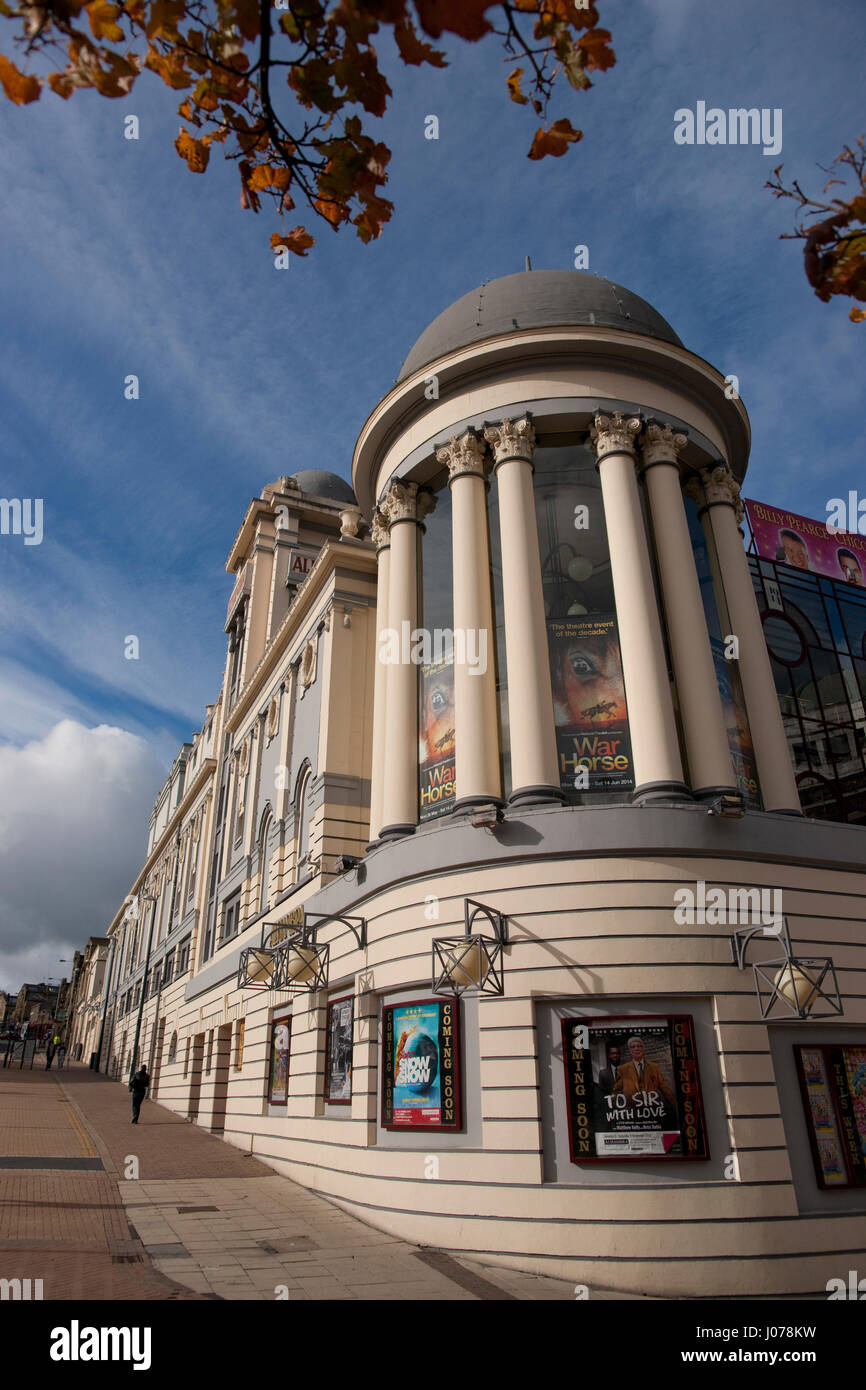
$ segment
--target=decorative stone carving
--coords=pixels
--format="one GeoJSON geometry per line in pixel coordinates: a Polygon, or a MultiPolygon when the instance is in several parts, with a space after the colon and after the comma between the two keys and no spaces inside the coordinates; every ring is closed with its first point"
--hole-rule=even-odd
{"type": "Polygon", "coordinates": [[[266,737],[268,744],[274,738],[278,730],[280,707],[279,696],[275,694],[272,698],[269,705],[266,720],[266,737]]]}
{"type": "Polygon", "coordinates": [[[505,417],[498,425],[485,427],[484,436],[493,449],[495,464],[514,458],[532,462],[536,439],[534,427],[528,415],[515,421],[505,417]]]}
{"type": "Polygon", "coordinates": [[[612,416],[599,413],[595,416],[590,435],[591,441],[599,458],[610,453],[625,453],[634,456],[636,439],[641,429],[641,421],[636,418],[625,419],[621,413],[615,412],[612,416]]]}
{"type": "Polygon", "coordinates": [[[641,444],[641,451],[643,462],[647,467],[660,462],[678,463],[678,454],[687,445],[687,436],[683,433],[675,433],[670,424],[649,423],[646,427],[641,444]]]}
{"type": "Polygon", "coordinates": [[[341,537],[356,538],[363,520],[363,516],[360,507],[350,506],[340,512],[341,522],[341,537]]]}
{"type": "Polygon", "coordinates": [[[381,510],[376,510],[373,515],[371,523],[371,537],[377,551],[389,544],[388,523],[388,518],[381,510]]]}
{"type": "Polygon", "coordinates": [[[249,766],[250,744],[250,739],[245,739],[240,748],[238,754],[238,774],[241,779],[245,778],[249,766]]]}
{"type": "Polygon", "coordinates": [[[397,521],[412,520],[419,524],[435,508],[435,495],[426,490],[420,490],[418,484],[410,482],[394,481],[380,504],[380,510],[391,526],[397,521]]]}
{"type": "Polygon", "coordinates": [[[738,525],[743,521],[745,510],[740,495],[740,488],[732,472],[724,465],[720,465],[713,469],[702,472],[701,479],[707,505],[726,503],[734,508],[738,525]]]}
{"type": "Polygon", "coordinates": [[[314,639],[309,639],[305,646],[300,666],[299,675],[301,690],[300,699],[315,679],[316,669],[317,644],[314,639]]]}
{"type": "Polygon", "coordinates": [[[470,430],[461,437],[453,436],[447,445],[436,450],[436,459],[440,464],[447,465],[449,473],[449,481],[464,474],[470,474],[483,478],[486,470],[486,448],[484,442],[470,430]]]}

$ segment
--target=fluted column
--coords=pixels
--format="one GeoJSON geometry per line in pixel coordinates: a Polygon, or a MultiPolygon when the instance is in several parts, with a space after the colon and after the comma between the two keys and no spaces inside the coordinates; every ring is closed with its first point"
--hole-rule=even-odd
{"type": "Polygon", "coordinates": [[[380,507],[390,526],[391,552],[388,594],[388,629],[397,634],[399,658],[388,663],[386,681],[386,716],[382,819],[378,838],[389,839],[414,832],[418,819],[418,702],[417,667],[410,658],[411,635],[417,627],[419,537],[424,516],[431,510],[435,500],[430,493],[419,493],[417,483],[394,482],[380,507]]]}
{"type": "Polygon", "coordinates": [[[784,727],[770,661],[739,526],[744,514],[737,481],[727,467],[720,466],[701,475],[703,501],[700,510],[701,519],[710,529],[719,563],[731,628],[739,643],[739,670],[765,809],[796,815],[802,814],[793,766],[784,727]]]}
{"type": "Polygon", "coordinates": [[[535,431],[528,416],[516,421],[505,419],[483,432],[494,453],[500,523],[512,786],[509,802],[522,804],[564,800],[559,781],[548,646],[532,475],[535,431]]]}
{"type": "Polygon", "coordinates": [[[374,701],[371,776],[370,819],[369,831],[371,844],[377,843],[379,832],[383,823],[382,817],[384,800],[385,748],[387,724],[387,666],[381,661],[381,634],[388,626],[389,583],[390,571],[390,539],[385,515],[378,511],[373,516],[371,531],[377,555],[376,656],[374,670],[374,701]]]}
{"type": "Polygon", "coordinates": [[[456,796],[455,811],[502,800],[493,640],[494,633],[486,502],[485,444],[470,432],[437,451],[437,461],[448,466],[452,506],[452,534],[456,796]]]}
{"type": "Polygon", "coordinates": [[[652,423],[646,427],[641,449],[665,613],[676,682],[692,792],[698,799],[707,800],[738,791],[692,547],[683,501],[677,452],[686,446],[686,435],[673,433],[671,426],[652,423]]]}
{"type": "Polygon", "coordinates": [[[591,438],[597,454],[607,531],[636,786],[632,799],[641,804],[691,798],[684,781],[666,660],[635,468],[635,440],[642,423],[617,414],[596,416],[591,438]]]}

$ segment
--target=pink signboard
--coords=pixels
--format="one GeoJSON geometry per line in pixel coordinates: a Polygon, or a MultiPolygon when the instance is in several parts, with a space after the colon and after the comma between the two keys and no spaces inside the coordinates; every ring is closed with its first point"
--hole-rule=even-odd
{"type": "Polygon", "coordinates": [[[766,558],[780,561],[802,570],[822,574],[839,581],[866,588],[866,536],[829,527],[824,523],[753,501],[744,499],[748,519],[755,538],[758,554],[766,558]]]}

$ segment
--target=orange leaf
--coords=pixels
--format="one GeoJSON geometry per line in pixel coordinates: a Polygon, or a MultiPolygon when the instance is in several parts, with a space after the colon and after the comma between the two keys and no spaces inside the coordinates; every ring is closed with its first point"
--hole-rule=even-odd
{"type": "Polygon", "coordinates": [[[410,18],[405,16],[394,24],[394,36],[403,62],[409,65],[419,65],[426,63],[440,68],[448,65],[443,53],[420,39],[410,18]]]}
{"type": "Polygon", "coordinates": [[[314,201],[314,208],[319,213],[335,228],[348,219],[349,213],[345,205],[330,199],[319,197],[314,201]]]}
{"type": "Polygon", "coordinates": [[[866,321],[866,311],[852,306],[849,316],[852,322],[861,322],[866,321]]]}
{"type": "Polygon", "coordinates": [[[180,156],[185,159],[191,171],[199,173],[204,172],[207,167],[209,159],[209,137],[205,136],[200,140],[194,139],[182,128],[175,142],[175,146],[180,156]]]}
{"type": "Polygon", "coordinates": [[[39,99],[41,91],[41,83],[37,77],[21,73],[16,66],[0,54],[0,82],[8,99],[19,105],[23,105],[39,99]]]}
{"type": "Polygon", "coordinates": [[[116,18],[119,13],[119,7],[110,3],[106,0],[93,0],[86,7],[92,33],[96,39],[105,38],[112,42],[120,41],[123,37],[123,32],[120,26],[115,23],[116,18]]]}
{"type": "Polygon", "coordinates": [[[539,129],[535,136],[528,157],[535,160],[541,159],[548,155],[555,157],[560,157],[566,153],[569,144],[579,141],[582,137],[582,131],[575,130],[568,119],[564,118],[555,122],[548,130],[539,129]]]}
{"type": "Polygon", "coordinates": [[[272,249],[276,250],[280,247],[285,246],[292,252],[300,256],[306,256],[308,248],[315,244],[315,239],[307,233],[303,226],[297,226],[288,233],[275,233],[271,235],[270,242],[272,249]]]}
{"type": "Polygon", "coordinates": [[[616,60],[613,51],[606,47],[611,38],[610,32],[603,29],[593,29],[582,35],[576,41],[576,46],[586,55],[586,62],[585,66],[587,71],[605,70],[615,65],[616,60]]]}
{"type": "Polygon", "coordinates": [[[523,67],[517,67],[508,76],[507,83],[510,99],[518,104],[528,104],[528,98],[521,92],[521,79],[523,72],[523,67]]]}
{"type": "Polygon", "coordinates": [[[49,75],[48,80],[51,89],[59,96],[64,99],[69,99],[76,88],[76,84],[68,73],[64,72],[62,73],[53,73],[49,75]]]}
{"type": "Polygon", "coordinates": [[[264,190],[268,188],[274,188],[280,191],[287,189],[291,179],[290,170],[283,168],[276,168],[269,164],[264,164],[255,167],[248,181],[248,188],[255,190],[264,190]]]}

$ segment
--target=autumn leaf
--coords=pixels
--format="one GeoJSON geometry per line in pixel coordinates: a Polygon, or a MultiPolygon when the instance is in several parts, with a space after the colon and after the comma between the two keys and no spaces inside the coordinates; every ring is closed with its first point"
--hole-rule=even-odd
{"type": "Polygon", "coordinates": [[[39,99],[41,90],[41,83],[37,77],[21,73],[16,66],[0,54],[0,82],[8,99],[19,105],[24,105],[39,99]]]}
{"type": "Polygon", "coordinates": [[[439,38],[443,32],[451,32],[468,41],[476,41],[491,31],[492,25],[485,19],[485,12],[494,6],[490,0],[415,0],[419,21],[423,30],[433,38],[439,38]]]}
{"type": "Polygon", "coordinates": [[[420,65],[424,63],[440,68],[447,66],[447,61],[443,53],[421,40],[410,18],[404,17],[394,24],[394,35],[402,60],[408,65],[420,65]]]}
{"type": "Polygon", "coordinates": [[[276,250],[281,247],[285,247],[290,251],[299,256],[306,256],[308,248],[315,244],[315,238],[308,234],[303,226],[296,226],[288,234],[280,232],[272,234],[270,241],[272,249],[276,250]]]}
{"type": "Polygon", "coordinates": [[[576,46],[584,53],[586,60],[586,67],[587,71],[606,70],[615,65],[615,55],[607,46],[611,39],[611,35],[609,31],[601,29],[593,29],[582,35],[576,41],[576,46]]]}
{"type": "Polygon", "coordinates": [[[177,24],[184,17],[185,7],[184,0],[155,0],[150,9],[150,16],[147,23],[145,32],[149,39],[161,34],[168,38],[174,39],[178,37],[177,24]]]}
{"type": "MultiPolygon", "coordinates": [[[[258,212],[266,195],[284,209],[292,209],[299,190],[311,208],[335,229],[351,222],[362,241],[373,241],[393,214],[393,204],[382,195],[392,151],[367,133],[365,119],[386,115],[392,94],[372,40],[390,27],[402,63],[411,66],[447,67],[446,54],[430,41],[447,34],[472,43],[496,32],[509,54],[507,89],[511,101],[528,106],[545,125],[534,137],[530,158],[559,157],[582,136],[566,118],[548,126],[549,101],[558,75],[579,89],[591,86],[587,73],[615,62],[592,0],[399,0],[277,0],[282,12],[273,20],[273,0],[217,0],[213,6],[198,0],[0,0],[0,13],[18,23],[27,50],[50,58],[44,75],[55,95],[67,100],[77,88],[89,88],[110,99],[126,96],[144,66],[157,73],[168,87],[189,92],[178,108],[184,124],[174,145],[193,173],[208,169],[211,143],[223,143],[225,156],[239,163],[241,207],[258,212]],[[59,44],[69,51],[66,67],[52,72],[51,49],[59,44]],[[289,85],[278,102],[275,89],[277,75],[289,85]],[[508,33],[495,25],[505,15],[508,33]]],[[[20,105],[38,99],[43,79],[22,74],[9,59],[0,59],[0,74],[6,96],[20,105]]],[[[858,256],[840,257],[832,274],[854,295],[861,280],[858,256]]],[[[305,254],[314,241],[301,226],[286,236],[295,254],[305,254]]]]}
{"type": "Polygon", "coordinates": [[[569,145],[580,140],[583,133],[574,129],[567,117],[557,121],[547,130],[540,128],[534,138],[528,157],[538,161],[548,155],[559,158],[566,153],[569,145]]]}
{"type": "Polygon", "coordinates": [[[291,172],[285,168],[278,168],[268,164],[264,164],[255,167],[248,181],[248,187],[261,191],[272,188],[282,191],[288,188],[291,178],[291,172]]]}
{"type": "Polygon", "coordinates": [[[120,11],[120,7],[109,3],[105,0],[95,0],[86,6],[91,30],[95,38],[116,42],[123,39],[123,30],[115,21],[120,11]]]}
{"type": "Polygon", "coordinates": [[[210,139],[207,135],[200,140],[193,138],[182,128],[175,142],[175,146],[181,158],[185,159],[190,170],[197,173],[203,173],[207,167],[210,153],[209,149],[210,139]]]}
{"type": "Polygon", "coordinates": [[[852,307],[849,316],[850,320],[854,322],[861,322],[866,321],[866,310],[862,310],[856,307],[852,307]]]}
{"type": "Polygon", "coordinates": [[[521,80],[524,69],[518,66],[509,75],[507,79],[507,84],[511,100],[520,104],[528,104],[529,99],[521,92],[521,80]]]}

